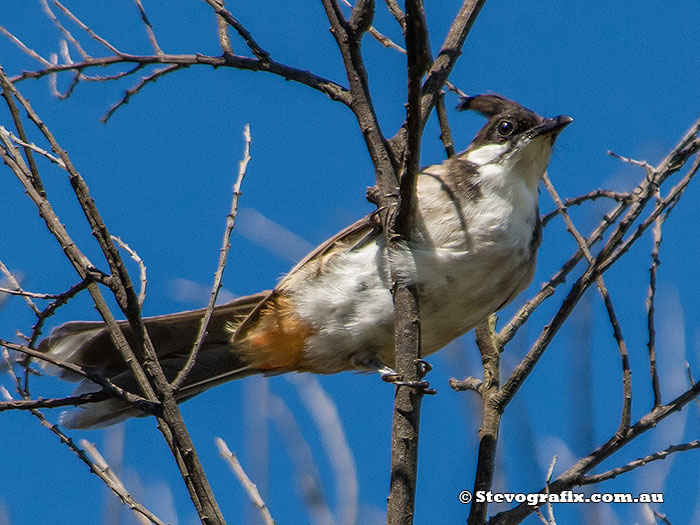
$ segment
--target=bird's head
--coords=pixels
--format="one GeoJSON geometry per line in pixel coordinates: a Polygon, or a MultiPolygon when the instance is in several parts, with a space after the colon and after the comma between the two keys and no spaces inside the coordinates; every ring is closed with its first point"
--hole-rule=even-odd
{"type": "Polygon", "coordinates": [[[467,150],[458,156],[480,167],[491,166],[496,167],[501,166],[513,171],[526,179],[529,186],[537,186],[546,169],[554,143],[558,135],[573,119],[565,114],[551,118],[545,118],[515,102],[499,94],[487,94],[462,98],[458,110],[473,110],[490,119],[477,134],[467,150]]]}

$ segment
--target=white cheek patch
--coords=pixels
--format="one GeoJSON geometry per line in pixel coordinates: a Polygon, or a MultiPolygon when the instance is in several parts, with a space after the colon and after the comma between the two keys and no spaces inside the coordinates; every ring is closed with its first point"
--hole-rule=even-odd
{"type": "Polygon", "coordinates": [[[466,156],[466,160],[478,166],[482,166],[495,160],[507,150],[508,146],[507,144],[488,144],[480,147],[471,152],[466,156]]]}

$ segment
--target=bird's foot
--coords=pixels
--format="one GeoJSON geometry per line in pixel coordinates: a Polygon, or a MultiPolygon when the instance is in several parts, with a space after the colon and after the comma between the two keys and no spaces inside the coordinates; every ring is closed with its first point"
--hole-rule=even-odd
{"type": "Polygon", "coordinates": [[[389,367],[385,366],[378,370],[381,375],[381,379],[385,382],[398,386],[404,386],[415,389],[426,395],[434,395],[437,393],[435,389],[430,388],[430,383],[422,378],[432,369],[432,365],[424,360],[420,359],[417,361],[419,381],[403,381],[403,375],[389,367]]]}

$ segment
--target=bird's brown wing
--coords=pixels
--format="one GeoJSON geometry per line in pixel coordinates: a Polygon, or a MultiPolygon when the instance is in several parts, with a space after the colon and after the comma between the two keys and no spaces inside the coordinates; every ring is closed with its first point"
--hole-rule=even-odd
{"type": "Polygon", "coordinates": [[[263,312],[267,311],[271,308],[275,308],[275,304],[290,286],[297,281],[309,278],[316,272],[321,271],[324,259],[340,251],[345,251],[355,249],[372,240],[382,232],[375,218],[375,212],[363,218],[342,230],[318,246],[296,265],[290,271],[280,282],[250,313],[241,324],[234,327],[233,343],[243,341],[257,325],[263,312]]]}

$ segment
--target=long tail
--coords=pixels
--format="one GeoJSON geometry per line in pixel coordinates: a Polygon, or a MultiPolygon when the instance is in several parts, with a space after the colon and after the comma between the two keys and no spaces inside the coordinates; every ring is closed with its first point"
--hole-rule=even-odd
{"type": "MultiPolygon", "coordinates": [[[[247,364],[236,351],[231,341],[231,325],[242,322],[267,295],[258,294],[241,298],[215,308],[205,339],[194,366],[183,385],[176,394],[177,401],[182,402],[216,385],[260,372],[260,370],[247,364]]],[[[126,365],[113,345],[102,322],[68,322],[56,328],[39,345],[39,350],[63,361],[79,365],[110,379],[117,385],[132,392],[140,391],[126,365]]],[[[172,380],[183,367],[194,344],[204,309],[143,319],[157,353],[167,379],[172,380]]],[[[143,413],[116,399],[84,405],[66,412],[61,416],[61,423],[69,428],[101,428],[143,413]]],[[[75,390],[76,394],[101,390],[98,385],[78,375],[51,365],[46,365],[47,371],[69,381],[83,381],[75,390]]],[[[120,327],[131,345],[135,341],[127,322],[121,322],[120,327]]]]}

